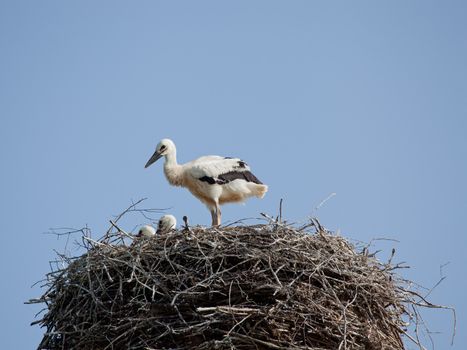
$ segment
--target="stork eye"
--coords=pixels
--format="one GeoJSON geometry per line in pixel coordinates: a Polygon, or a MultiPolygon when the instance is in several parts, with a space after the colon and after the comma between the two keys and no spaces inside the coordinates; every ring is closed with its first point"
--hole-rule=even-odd
{"type": "Polygon", "coordinates": [[[142,235],[142,230],[139,230],[138,235],[142,235]]]}
{"type": "Polygon", "coordinates": [[[164,146],[163,144],[160,149],[161,150],[165,150],[166,148],[165,144],[164,146]]]}

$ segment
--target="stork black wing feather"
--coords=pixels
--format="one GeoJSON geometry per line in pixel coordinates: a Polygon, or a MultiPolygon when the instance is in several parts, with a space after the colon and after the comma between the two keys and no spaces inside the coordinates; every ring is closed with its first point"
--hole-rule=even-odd
{"type": "Polygon", "coordinates": [[[225,173],[218,176],[218,178],[216,182],[220,184],[224,184],[232,181],[238,179],[242,179],[248,182],[252,182],[258,184],[262,184],[262,183],[254,174],[249,171],[231,171],[226,173],[225,173]]]}

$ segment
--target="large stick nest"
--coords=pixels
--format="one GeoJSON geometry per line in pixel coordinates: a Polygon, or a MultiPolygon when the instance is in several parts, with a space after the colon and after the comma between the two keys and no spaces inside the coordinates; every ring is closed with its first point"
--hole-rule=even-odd
{"type": "Polygon", "coordinates": [[[412,303],[413,294],[402,286],[403,281],[394,275],[394,265],[380,263],[365,250],[357,252],[355,247],[343,238],[327,232],[315,221],[316,232],[312,233],[279,224],[214,228],[197,227],[144,239],[138,238],[130,244],[110,242],[108,238],[98,241],[86,239],[86,252],[78,258],[67,259],[65,267],[49,273],[46,285],[48,289],[42,297],[31,302],[46,303],[46,314],[37,322],[47,329],[38,349],[400,349],[404,348],[401,337],[406,327],[407,303],[412,303]]]}

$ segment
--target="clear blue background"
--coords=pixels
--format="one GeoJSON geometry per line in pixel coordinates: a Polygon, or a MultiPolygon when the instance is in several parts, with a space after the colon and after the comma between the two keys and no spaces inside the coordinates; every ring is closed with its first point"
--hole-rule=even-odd
{"type": "MultiPolygon", "coordinates": [[[[63,251],[66,240],[43,234],[51,227],[90,227],[97,237],[108,227],[108,220],[135,200],[148,196],[145,207],[167,208],[180,219],[186,213],[192,223],[209,225],[210,213],[185,190],[170,187],[163,176],[161,162],[145,170],[144,165],[160,138],[171,137],[176,143],[181,163],[206,154],[238,156],[248,161],[256,175],[271,187],[265,199],[224,207],[224,221],[259,216],[260,212],[276,214],[280,198],[284,198],[284,214],[290,221],[303,222],[329,193],[338,193],[314,213],[328,227],[353,240],[369,242],[372,238],[385,237],[400,240],[383,244],[382,259],[394,245],[397,261],[405,261],[413,268],[402,273],[429,289],[443,276],[447,278],[430,295],[432,302],[454,306],[458,313],[458,332],[454,347],[450,347],[452,321],[449,311],[425,312],[425,317],[438,349],[464,349],[467,342],[466,290],[467,102],[467,5],[466,1],[163,1],[0,1],[0,87],[1,223],[2,227],[0,349],[33,349],[40,341],[42,329],[28,326],[41,307],[23,305],[23,301],[42,293],[33,284],[48,272],[54,249],[63,251]]],[[[129,230],[146,220],[139,216],[124,227],[129,230]]]]}

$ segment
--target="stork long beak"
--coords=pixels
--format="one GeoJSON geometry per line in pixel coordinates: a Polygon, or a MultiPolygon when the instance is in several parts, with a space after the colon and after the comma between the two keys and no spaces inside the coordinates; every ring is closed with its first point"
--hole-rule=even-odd
{"type": "Polygon", "coordinates": [[[155,162],[160,158],[162,157],[162,153],[161,155],[159,151],[156,151],[147,162],[145,166],[146,169],[148,167],[155,162]]]}

